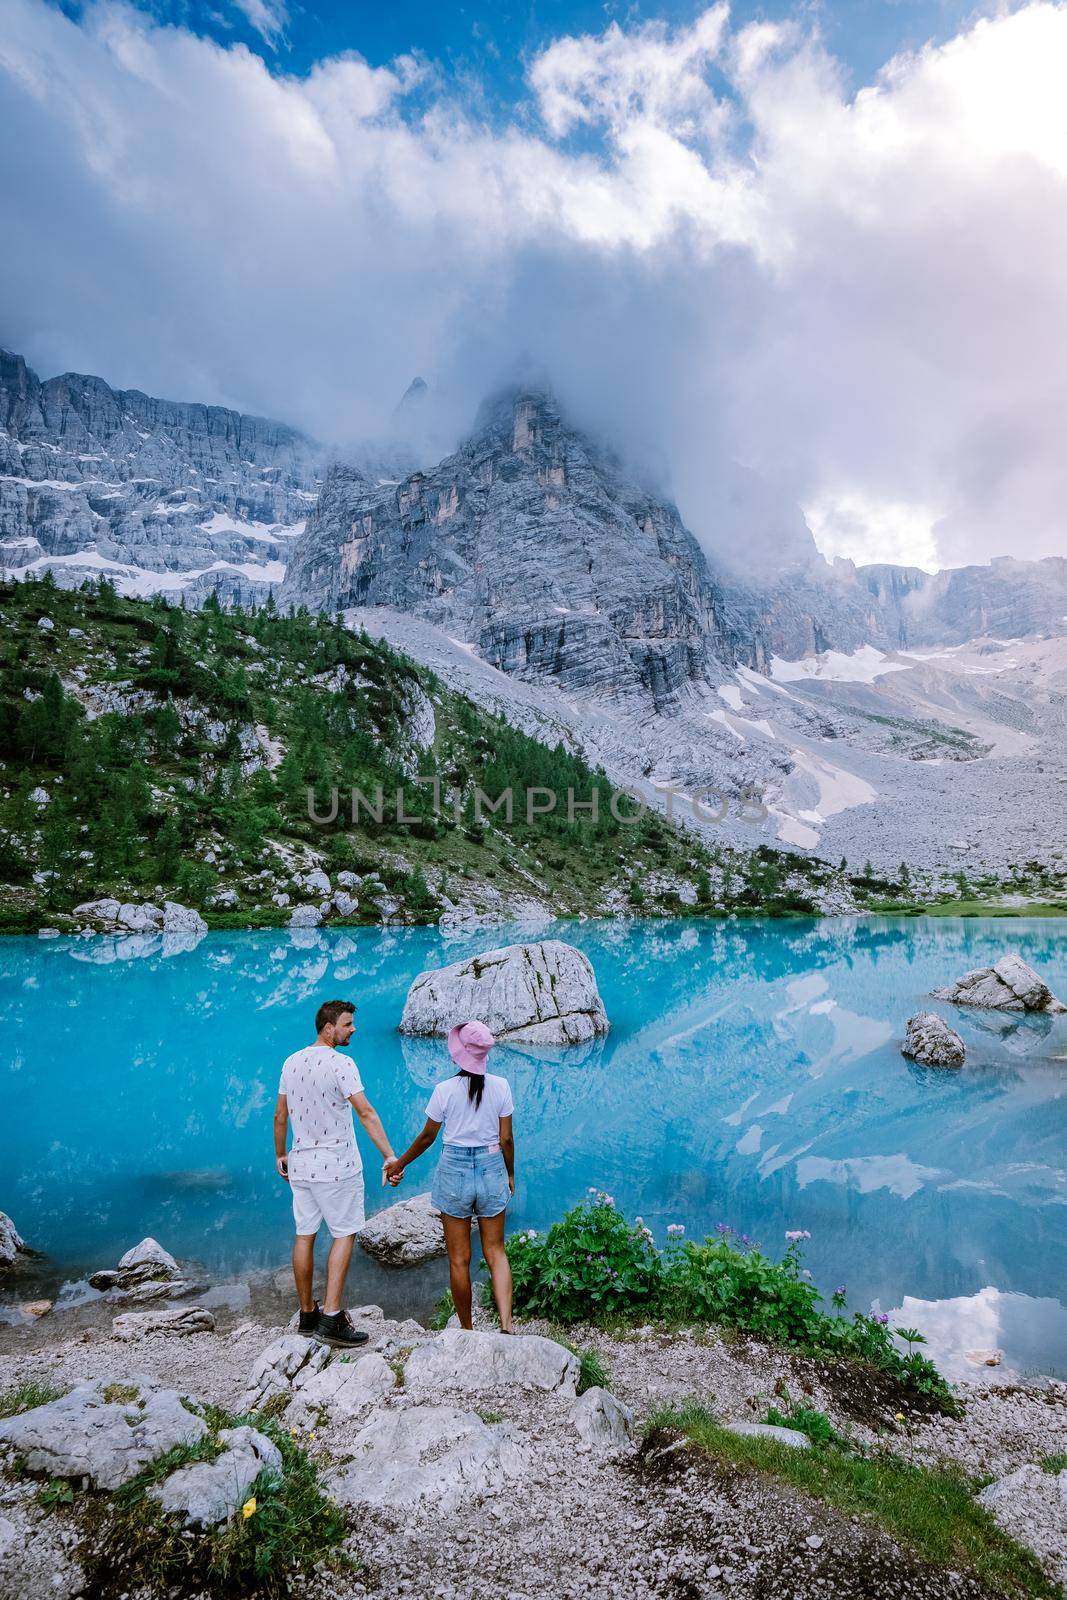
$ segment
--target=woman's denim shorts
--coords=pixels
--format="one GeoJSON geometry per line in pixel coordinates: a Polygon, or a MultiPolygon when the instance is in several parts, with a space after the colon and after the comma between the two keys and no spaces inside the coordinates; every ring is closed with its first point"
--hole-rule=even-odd
{"type": "Polygon", "coordinates": [[[495,1217],[506,1209],[511,1197],[506,1166],[499,1146],[463,1146],[445,1143],[438,1163],[431,1192],[431,1203],[439,1211],[456,1218],[495,1217]]]}

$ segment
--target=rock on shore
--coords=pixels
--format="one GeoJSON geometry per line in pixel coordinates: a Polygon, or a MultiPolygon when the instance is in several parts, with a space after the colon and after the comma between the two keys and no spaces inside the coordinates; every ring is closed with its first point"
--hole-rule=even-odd
{"type": "Polygon", "coordinates": [[[444,1035],[457,1023],[475,1019],[485,1024],[500,1043],[523,1042],[553,1045],[583,1042],[608,1031],[609,1023],[591,964],[583,953],[560,940],[547,940],[536,943],[509,945],[417,976],[409,989],[400,1026],[401,1033],[437,1036],[444,1035]]]}
{"type": "Polygon", "coordinates": [[[955,1068],[962,1066],[965,1058],[965,1046],[959,1035],[936,1013],[925,1011],[914,1015],[908,1020],[905,1040],[901,1050],[904,1055],[926,1065],[955,1068]]]}
{"type": "Polygon", "coordinates": [[[398,1202],[372,1215],[356,1236],[362,1248],[370,1255],[387,1265],[410,1266],[441,1256],[446,1250],[440,1213],[432,1206],[429,1193],[423,1193],[398,1202]]]}
{"type": "Polygon", "coordinates": [[[934,997],[957,1004],[1019,1012],[1065,1013],[1067,1008],[1050,990],[1034,969],[1014,954],[1007,954],[990,967],[968,971],[951,986],[933,991],[934,997]]]}

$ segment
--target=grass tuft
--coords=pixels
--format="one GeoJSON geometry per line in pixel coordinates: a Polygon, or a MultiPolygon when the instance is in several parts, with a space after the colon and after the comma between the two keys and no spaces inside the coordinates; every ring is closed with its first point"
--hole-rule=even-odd
{"type": "Polygon", "coordinates": [[[659,1429],[683,1435],[708,1456],[746,1472],[768,1475],[820,1500],[844,1516],[873,1523],[928,1562],[945,1569],[968,1569],[993,1593],[1014,1599],[1027,1596],[1040,1600],[1060,1600],[1061,1589],[1047,1577],[1034,1556],[1010,1539],[975,1498],[975,1483],[960,1471],[921,1468],[890,1454],[859,1455],[834,1447],[802,1451],[768,1440],[737,1435],[726,1430],[707,1407],[695,1402],[679,1408],[660,1410],[646,1425],[646,1438],[659,1429]]]}
{"type": "Polygon", "coordinates": [[[67,1390],[49,1384],[30,1381],[0,1394],[0,1418],[8,1418],[50,1403],[65,1394],[67,1390]]]}

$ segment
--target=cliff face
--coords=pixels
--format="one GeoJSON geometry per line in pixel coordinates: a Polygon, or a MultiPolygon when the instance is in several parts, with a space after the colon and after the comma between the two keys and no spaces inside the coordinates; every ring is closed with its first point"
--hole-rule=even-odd
{"type": "Polygon", "coordinates": [[[318,494],[324,465],[323,448],[283,424],[214,407],[159,400],[135,391],[114,391],[100,378],[69,374],[42,383],[20,357],[0,351],[0,562],[11,573],[51,564],[57,576],[107,572],[129,592],[186,591],[195,599],[218,587],[227,596],[247,598],[282,580],[285,555],[318,494]]]}
{"type": "Polygon", "coordinates": [[[714,580],[702,551],[673,507],[631,482],[608,454],[563,424],[555,404],[543,393],[526,391],[500,398],[484,407],[471,438],[430,472],[416,472],[394,485],[371,485],[348,468],[335,466],[293,552],[283,597],[329,607],[384,606],[417,614],[472,643],[487,661],[521,677],[553,676],[566,688],[617,698],[640,697],[660,708],[721,662],[758,664],[765,646],[714,580]]]}

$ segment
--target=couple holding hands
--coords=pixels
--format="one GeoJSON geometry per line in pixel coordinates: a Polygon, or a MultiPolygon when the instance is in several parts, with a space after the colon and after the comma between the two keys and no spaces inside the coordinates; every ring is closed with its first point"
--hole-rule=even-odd
{"type": "Polygon", "coordinates": [[[449,1263],[451,1292],[461,1327],[471,1328],[470,1226],[476,1218],[503,1333],[512,1333],[510,1268],[504,1246],[505,1213],[514,1189],[513,1096],[506,1078],[486,1072],[487,1056],[495,1041],[489,1029],[475,1020],[455,1025],[447,1035],[447,1046],[458,1072],[435,1087],[426,1106],[424,1127],[403,1155],[396,1157],[353,1061],[340,1053],[354,1032],[354,1003],[330,1000],[318,1009],[316,1043],[289,1056],[283,1065],[274,1119],[276,1169],[291,1188],[296,1232],[292,1260],[300,1306],[299,1331],[342,1349],[366,1342],[369,1335],[354,1328],[341,1304],[354,1237],[365,1222],[362,1164],[355,1138],[352,1110],[383,1159],[383,1181],[398,1185],[406,1168],[432,1147],[443,1127],[443,1142],[430,1199],[440,1213],[449,1263]],[[313,1301],[314,1240],[324,1219],[332,1236],[324,1306],[313,1301]],[[291,1148],[286,1149],[288,1125],[294,1130],[291,1148]]]}

